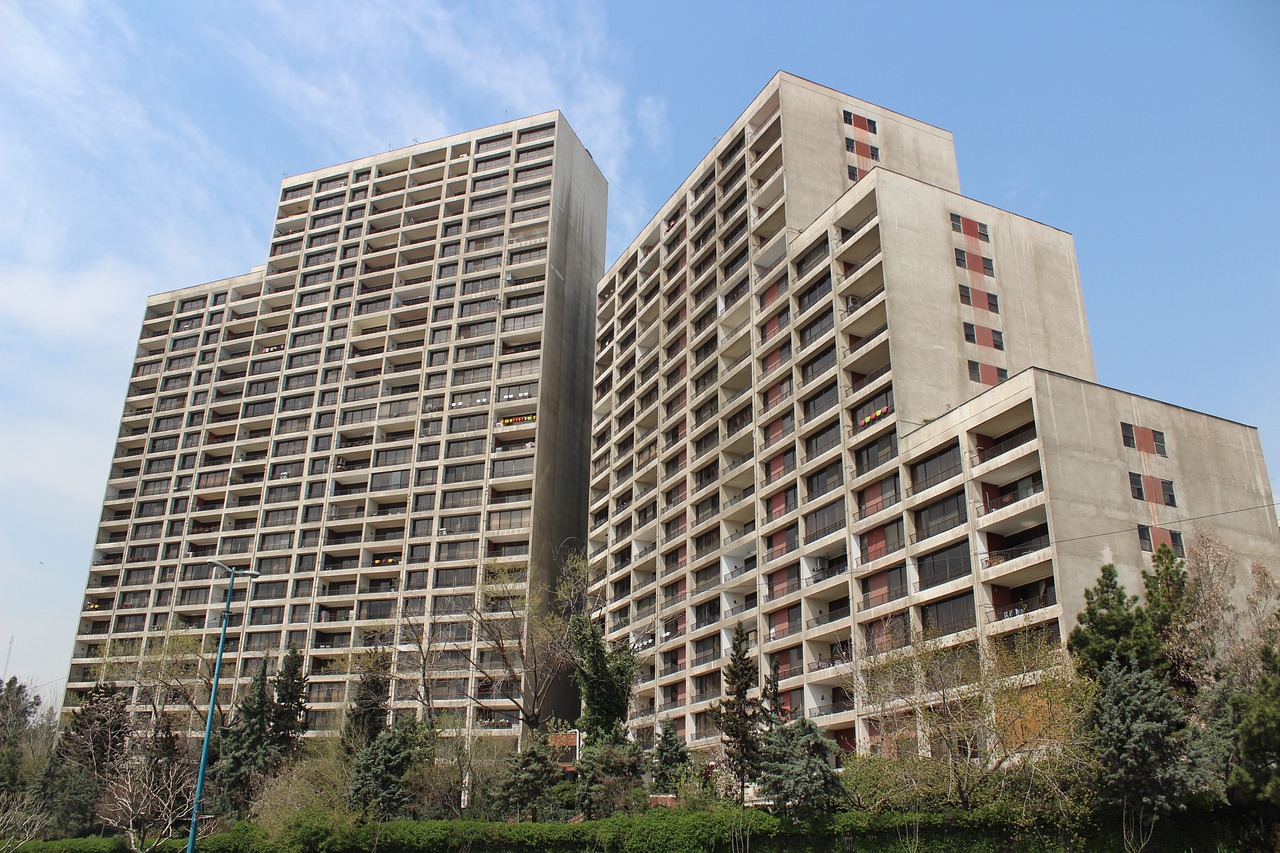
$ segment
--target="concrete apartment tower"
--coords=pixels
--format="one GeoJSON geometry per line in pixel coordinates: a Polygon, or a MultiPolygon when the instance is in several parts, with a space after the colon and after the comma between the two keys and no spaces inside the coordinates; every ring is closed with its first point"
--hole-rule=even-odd
{"type": "MultiPolygon", "coordinates": [[[[519,616],[524,598],[552,588],[561,551],[582,545],[589,438],[594,290],[604,266],[606,181],[562,115],[551,112],[287,178],[282,185],[267,263],[244,275],[153,296],[148,302],[108,484],[65,696],[68,706],[97,682],[139,687],[136,703],[147,704],[158,688],[138,668],[177,635],[213,653],[228,581],[207,560],[257,568],[260,578],[237,586],[222,701],[265,663],[270,670],[290,646],[305,653],[313,731],[338,725],[355,649],[389,646],[397,661],[392,707],[407,712],[422,698],[418,636],[431,646],[430,695],[448,726],[515,733],[514,684],[487,682],[468,663],[484,659],[487,644],[468,615],[476,607],[519,616]]],[[[543,710],[568,718],[577,714],[572,690],[550,694],[543,710]]]]}
{"type": "Polygon", "coordinates": [[[599,284],[588,537],[606,633],[642,649],[643,665],[630,727],[644,741],[665,718],[697,746],[719,737],[707,712],[720,697],[729,638],[740,621],[752,632],[762,676],[777,666],[784,707],[812,718],[849,749],[876,750],[886,720],[850,688],[877,656],[921,631],[958,646],[1027,629],[1064,637],[1104,562],[1117,562],[1132,592],[1153,547],[1192,535],[1184,519],[1255,506],[1211,523],[1241,558],[1277,561],[1280,543],[1256,430],[1097,386],[1071,235],[961,196],[949,133],[781,72],[768,84],[606,273],[599,284]]]}

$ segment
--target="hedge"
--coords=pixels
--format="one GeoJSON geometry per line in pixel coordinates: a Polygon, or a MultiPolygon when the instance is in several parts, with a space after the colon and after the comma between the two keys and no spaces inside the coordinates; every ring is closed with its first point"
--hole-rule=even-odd
{"type": "MultiPolygon", "coordinates": [[[[1050,830],[1038,832],[1001,821],[998,816],[975,813],[886,814],[842,813],[816,826],[785,822],[763,811],[726,809],[702,812],[657,808],[635,816],[620,816],[577,824],[480,822],[469,820],[370,823],[347,831],[333,829],[322,813],[302,822],[284,838],[272,843],[255,825],[244,823],[198,841],[198,853],[524,853],[531,850],[559,853],[724,853],[743,848],[747,839],[753,853],[884,853],[903,850],[905,840],[918,839],[918,848],[943,853],[1059,853],[1070,850],[1121,850],[1120,839],[1112,832],[1099,829],[1088,839],[1063,840],[1050,830]]],[[[1179,815],[1159,823],[1150,851],[1247,850],[1234,838],[1232,815],[1179,815]]],[[[25,844],[19,853],[129,853],[123,839],[95,837],[25,844]]],[[[154,853],[182,853],[186,839],[171,839],[153,847],[154,853]]]]}

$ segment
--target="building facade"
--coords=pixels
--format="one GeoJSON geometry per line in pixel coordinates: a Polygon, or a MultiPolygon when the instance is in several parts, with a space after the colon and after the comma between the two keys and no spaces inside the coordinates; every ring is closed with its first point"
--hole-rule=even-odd
{"type": "MultiPolygon", "coordinates": [[[[208,560],[257,569],[261,576],[236,588],[223,696],[292,647],[306,654],[312,730],[333,728],[344,704],[355,651],[382,646],[394,655],[393,707],[408,710],[428,700],[451,727],[513,732],[518,684],[476,671],[490,643],[476,628],[475,612],[509,616],[517,631],[525,600],[553,588],[562,545],[579,541],[585,517],[589,400],[578,388],[591,369],[594,287],[604,267],[605,180],[563,117],[552,112],[288,178],[282,184],[267,263],[246,274],[149,298],[111,470],[67,687],[67,705],[102,680],[137,688],[136,702],[183,710],[149,672],[177,636],[208,658],[214,650],[228,581],[208,560]]],[[[571,690],[552,690],[543,710],[571,716],[576,700],[571,690]]]]}
{"type": "MultiPolygon", "coordinates": [[[[719,698],[730,636],[740,622],[752,633],[762,676],[776,669],[784,705],[832,731],[847,749],[876,747],[875,710],[857,706],[859,670],[896,640],[923,632],[960,642],[1034,623],[1063,636],[1104,561],[1125,562],[1129,587],[1137,589],[1140,530],[1149,546],[1183,533],[1187,507],[1206,513],[1271,503],[1256,431],[1098,387],[1071,236],[960,195],[951,140],[944,132],[784,73],[772,80],[604,276],[599,288],[588,540],[606,632],[641,649],[644,663],[630,725],[642,741],[666,718],[695,745],[719,737],[708,712],[719,698]],[[1171,455],[1138,454],[1119,445],[1122,422],[1146,437],[1146,424],[1165,424],[1171,455]],[[1172,480],[1187,499],[1172,515],[1158,511],[1161,483],[1172,480]],[[1109,489],[1128,473],[1141,478],[1142,498],[1109,489]],[[1122,543],[1081,538],[1118,527],[1122,543]],[[1081,412],[1107,414],[1086,430],[1081,412]]],[[[1280,554],[1273,511],[1263,509],[1226,537],[1244,558],[1280,554]]]]}

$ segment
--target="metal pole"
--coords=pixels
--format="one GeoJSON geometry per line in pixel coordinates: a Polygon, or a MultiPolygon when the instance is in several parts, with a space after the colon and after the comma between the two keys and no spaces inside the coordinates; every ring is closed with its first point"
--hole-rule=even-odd
{"type": "Polygon", "coordinates": [[[208,711],[195,791],[188,839],[186,849],[187,853],[194,853],[198,827],[198,816],[203,790],[210,743],[212,726],[228,624],[236,571],[229,569],[229,582],[226,601],[222,615],[220,639],[216,659],[208,711]]]}

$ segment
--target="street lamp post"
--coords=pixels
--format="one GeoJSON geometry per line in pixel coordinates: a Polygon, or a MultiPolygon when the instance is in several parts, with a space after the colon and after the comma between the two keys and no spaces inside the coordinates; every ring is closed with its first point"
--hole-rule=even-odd
{"type": "Polygon", "coordinates": [[[218,560],[210,559],[207,564],[227,572],[229,579],[226,600],[221,619],[221,630],[213,677],[203,742],[194,797],[187,847],[187,853],[194,853],[198,824],[198,817],[202,796],[209,750],[214,713],[229,619],[235,579],[238,574],[250,578],[257,577],[261,573],[249,567],[239,568],[230,567],[218,560]]]}

